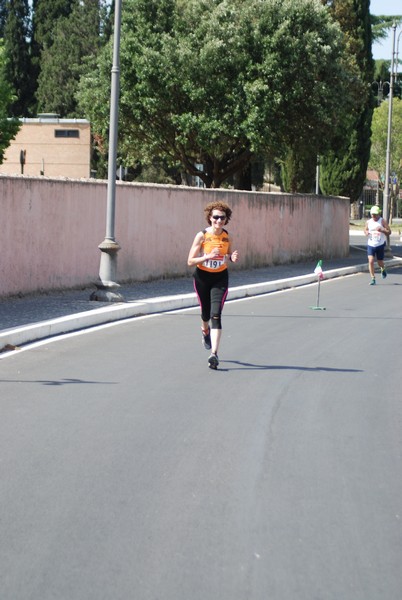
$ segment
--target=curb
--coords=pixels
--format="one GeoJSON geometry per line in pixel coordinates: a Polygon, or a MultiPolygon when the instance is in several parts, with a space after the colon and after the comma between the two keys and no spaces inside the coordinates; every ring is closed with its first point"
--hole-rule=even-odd
{"type": "MultiPolygon", "coordinates": [[[[195,293],[191,293],[183,295],[167,296],[126,303],[121,303],[54,319],[5,330],[0,333],[0,352],[17,349],[21,345],[67,333],[100,325],[136,317],[198,306],[198,300],[195,293]]],[[[228,301],[265,294],[315,283],[318,277],[314,274],[309,274],[290,278],[229,288],[228,301]]],[[[356,266],[333,269],[324,272],[325,279],[331,279],[360,272],[368,272],[367,264],[356,265],[356,266]]],[[[402,258],[395,258],[386,261],[387,267],[400,266],[402,262],[402,258]]]]}

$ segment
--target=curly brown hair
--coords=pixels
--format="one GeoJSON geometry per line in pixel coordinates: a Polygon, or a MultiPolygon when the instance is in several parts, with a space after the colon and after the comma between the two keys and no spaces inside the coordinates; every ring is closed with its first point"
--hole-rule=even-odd
{"type": "Polygon", "coordinates": [[[215,210],[219,210],[225,213],[226,217],[225,225],[229,222],[232,214],[231,208],[224,202],[220,201],[215,201],[209,203],[204,209],[204,213],[209,226],[211,222],[212,212],[215,210]]]}

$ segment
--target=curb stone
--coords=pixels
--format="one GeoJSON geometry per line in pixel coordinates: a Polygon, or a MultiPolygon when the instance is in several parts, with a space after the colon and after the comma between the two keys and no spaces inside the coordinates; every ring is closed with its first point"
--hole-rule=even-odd
{"type": "MultiPolygon", "coordinates": [[[[139,301],[120,303],[92,310],[4,330],[0,332],[0,352],[9,352],[17,349],[22,345],[59,335],[131,318],[193,307],[198,306],[198,300],[195,293],[181,295],[165,296],[139,301]]],[[[228,301],[237,299],[250,297],[302,286],[314,283],[317,279],[315,273],[283,279],[234,287],[229,287],[228,301]]],[[[368,271],[367,263],[353,266],[334,269],[325,271],[325,279],[330,279],[368,271]]],[[[388,268],[402,265],[402,258],[395,258],[385,261],[388,268]]]]}

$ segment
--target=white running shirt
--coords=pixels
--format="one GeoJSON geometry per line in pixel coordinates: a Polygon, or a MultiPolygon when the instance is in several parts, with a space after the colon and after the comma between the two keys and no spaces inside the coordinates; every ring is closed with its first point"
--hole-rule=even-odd
{"type": "Polygon", "coordinates": [[[386,237],[383,232],[377,231],[377,227],[382,225],[383,220],[381,216],[377,221],[371,218],[367,223],[368,232],[368,245],[372,247],[376,247],[380,246],[385,243],[386,237]]]}

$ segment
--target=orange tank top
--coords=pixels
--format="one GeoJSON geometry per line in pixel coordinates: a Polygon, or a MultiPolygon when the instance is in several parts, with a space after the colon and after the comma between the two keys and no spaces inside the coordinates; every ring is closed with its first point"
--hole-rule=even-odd
{"type": "Polygon", "coordinates": [[[226,256],[229,252],[229,248],[230,242],[228,233],[224,228],[221,234],[218,235],[210,233],[206,230],[203,231],[204,235],[204,240],[201,245],[201,250],[204,255],[208,254],[215,248],[219,248],[219,255],[218,255],[212,259],[208,259],[204,262],[197,266],[202,270],[210,272],[220,272],[227,269],[226,256]]]}

